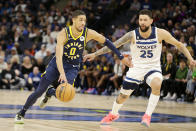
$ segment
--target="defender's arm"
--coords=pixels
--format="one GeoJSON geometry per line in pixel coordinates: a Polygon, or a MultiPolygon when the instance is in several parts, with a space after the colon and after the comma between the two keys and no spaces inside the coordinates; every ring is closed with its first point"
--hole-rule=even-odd
{"type": "MultiPolygon", "coordinates": [[[[100,43],[104,43],[105,47],[106,45],[107,47],[108,53],[110,49],[111,50],[118,56],[118,58],[122,60],[124,58],[120,52],[119,52],[111,41],[107,39],[102,35],[93,30],[89,29],[87,33],[87,37],[88,37],[99,42],[100,43]]],[[[107,53],[107,52],[101,52],[103,53],[99,53],[99,55],[107,53]]],[[[100,52],[99,49],[98,52],[100,52]]],[[[97,53],[96,57],[98,55],[97,53]]]]}
{"type": "MultiPolygon", "coordinates": [[[[127,33],[116,41],[115,40],[114,45],[117,49],[118,48],[123,45],[131,41],[133,35],[131,34],[133,34],[131,30],[130,32],[127,33]]],[[[104,47],[99,50],[95,52],[95,56],[97,56],[107,53],[111,51],[108,47],[104,46],[106,47],[104,47]]]]}

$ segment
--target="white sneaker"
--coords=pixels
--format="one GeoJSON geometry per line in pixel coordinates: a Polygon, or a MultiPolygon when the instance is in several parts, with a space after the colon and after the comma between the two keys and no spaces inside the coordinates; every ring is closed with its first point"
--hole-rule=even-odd
{"type": "Polygon", "coordinates": [[[16,113],[15,120],[15,124],[24,124],[24,117],[18,113],[17,115],[16,113]]]}
{"type": "Polygon", "coordinates": [[[77,87],[79,88],[76,88],[76,92],[79,93],[81,91],[81,87],[77,87]]]}
{"type": "Polygon", "coordinates": [[[177,94],[175,92],[172,97],[171,96],[170,100],[176,100],[177,98],[177,94]]]}
{"type": "Polygon", "coordinates": [[[163,100],[167,100],[171,99],[171,95],[169,91],[167,95],[168,96],[163,97],[163,100]]]}
{"type": "Polygon", "coordinates": [[[44,98],[43,96],[40,102],[39,108],[40,107],[41,108],[45,108],[45,107],[47,103],[51,98],[52,97],[49,97],[45,94],[44,98]]]}

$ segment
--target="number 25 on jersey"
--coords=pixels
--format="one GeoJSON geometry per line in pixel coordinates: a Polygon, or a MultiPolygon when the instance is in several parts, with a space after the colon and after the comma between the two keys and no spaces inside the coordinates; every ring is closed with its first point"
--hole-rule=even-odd
{"type": "Polygon", "coordinates": [[[142,50],[139,52],[143,52],[142,53],[140,56],[140,57],[145,58],[152,58],[153,56],[152,50],[142,50]]]}

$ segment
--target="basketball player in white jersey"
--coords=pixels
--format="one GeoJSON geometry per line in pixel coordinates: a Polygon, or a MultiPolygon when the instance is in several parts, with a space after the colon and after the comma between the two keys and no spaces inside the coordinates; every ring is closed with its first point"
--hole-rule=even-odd
{"type": "MultiPolygon", "coordinates": [[[[153,23],[152,12],[148,10],[141,10],[139,13],[139,28],[129,32],[115,42],[113,43],[117,48],[131,41],[131,47],[130,45],[132,60],[133,68],[129,68],[129,70],[126,74],[126,77],[123,82],[123,86],[120,91],[120,94],[114,102],[112,110],[109,114],[102,119],[101,124],[111,124],[111,122],[119,118],[119,114],[118,112],[124,103],[134,90],[138,88],[138,85],[142,82],[146,82],[150,86],[152,90],[146,111],[142,119],[141,124],[150,127],[151,116],[159,100],[160,94],[160,90],[162,82],[162,77],[160,61],[162,46],[162,41],[169,43],[177,47],[188,59],[192,65],[196,66],[196,61],[192,57],[189,52],[183,44],[175,39],[168,31],[150,25],[153,23]]],[[[108,48],[105,47],[93,53],[85,56],[83,60],[93,60],[97,56],[109,52],[108,48]]]]}

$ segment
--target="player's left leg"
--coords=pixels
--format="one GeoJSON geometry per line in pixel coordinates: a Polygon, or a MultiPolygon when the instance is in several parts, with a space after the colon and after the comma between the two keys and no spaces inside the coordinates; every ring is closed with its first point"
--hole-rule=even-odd
{"type": "Polygon", "coordinates": [[[160,92],[162,81],[162,74],[159,72],[155,72],[153,73],[148,76],[147,75],[146,83],[150,86],[152,90],[149,100],[147,108],[145,113],[143,117],[142,116],[142,120],[141,124],[146,126],[148,127],[150,126],[151,116],[159,100],[160,96],[160,92]]]}
{"type": "Polygon", "coordinates": [[[107,125],[111,124],[111,123],[119,118],[119,113],[118,113],[120,109],[123,105],[123,103],[127,100],[134,90],[138,88],[139,87],[138,84],[131,82],[123,81],[123,86],[120,91],[120,93],[116,100],[115,100],[113,104],[112,111],[101,120],[101,124],[103,125],[107,125]]]}

